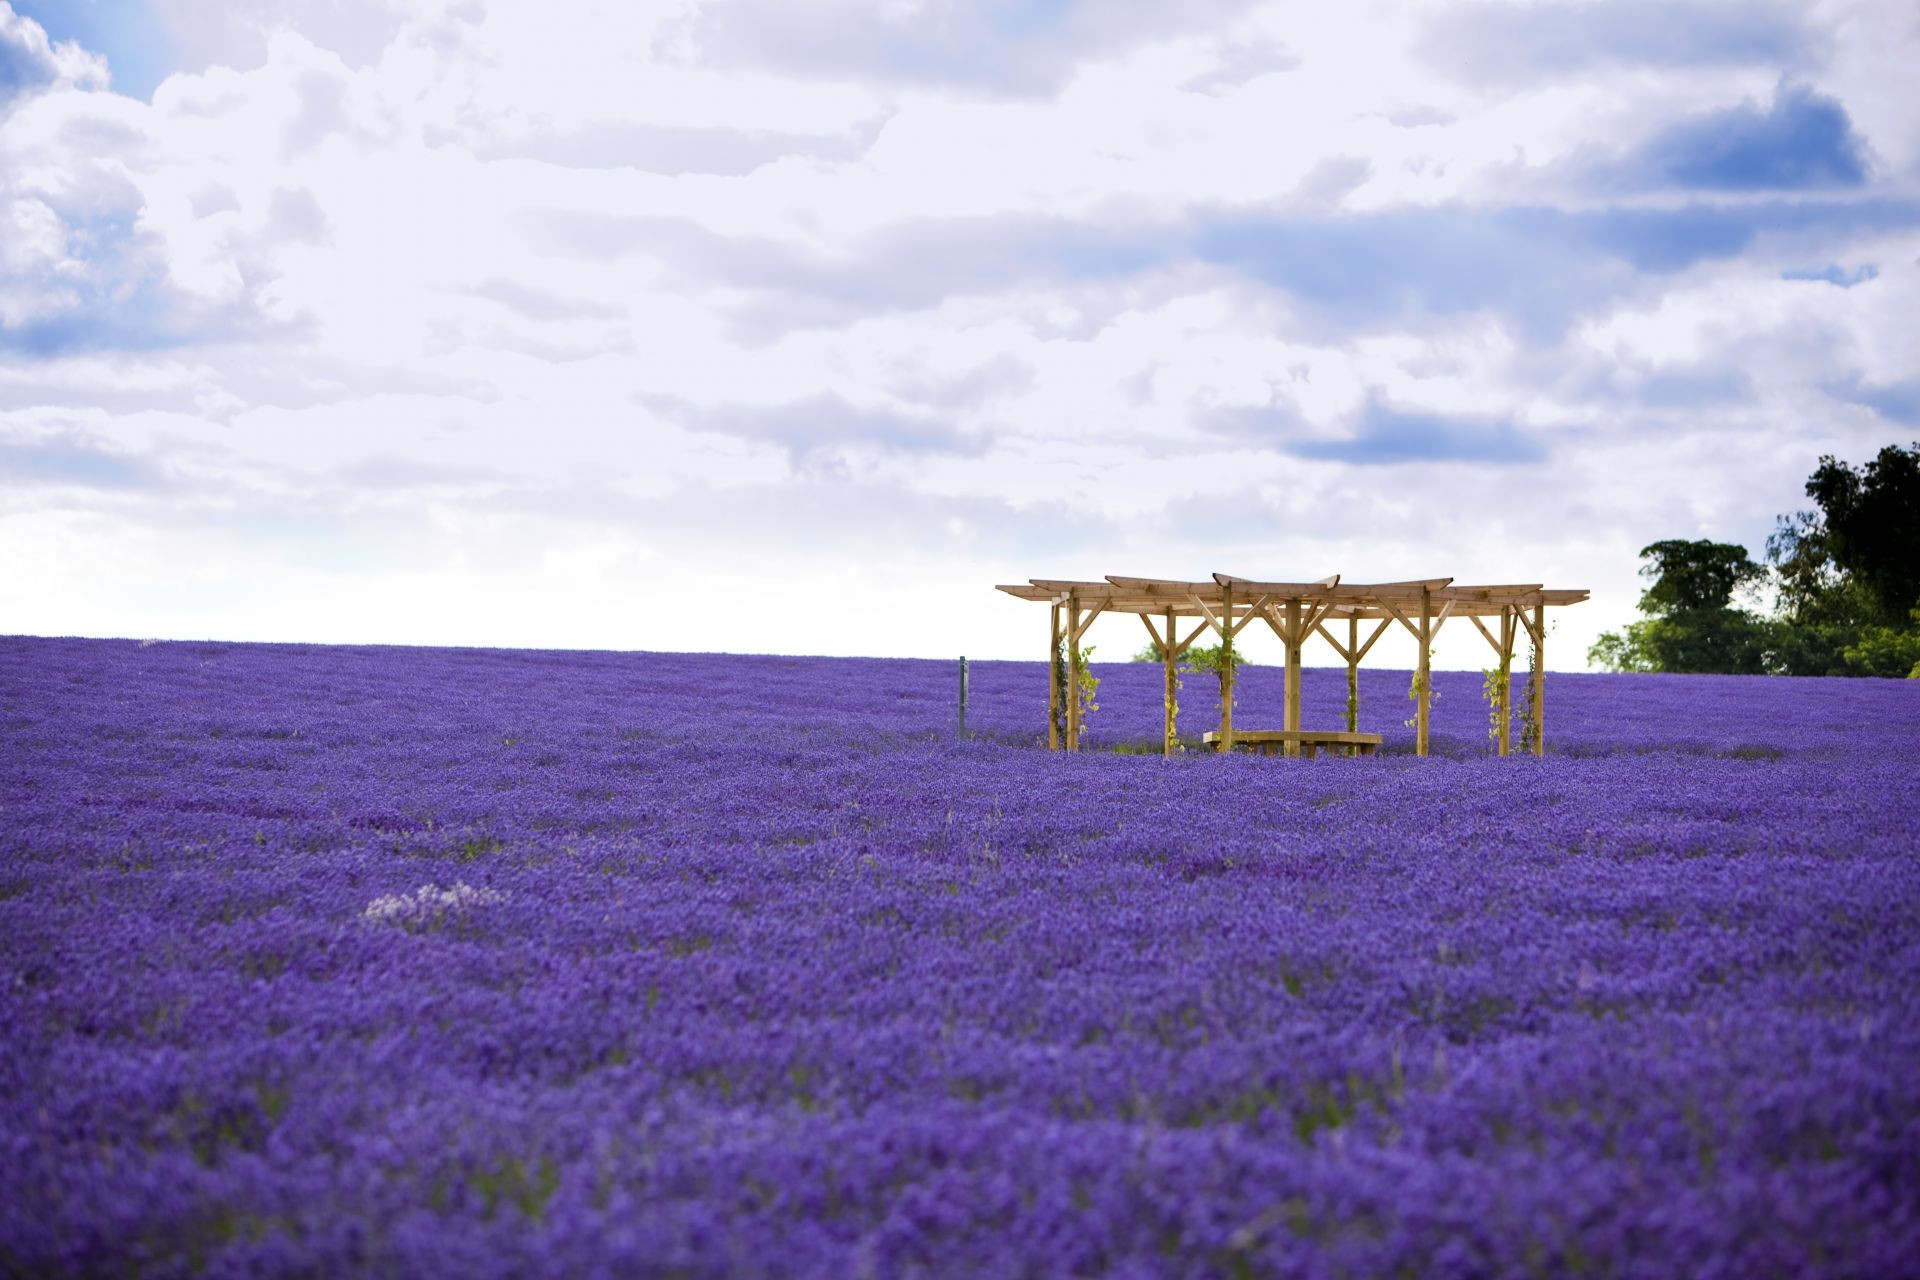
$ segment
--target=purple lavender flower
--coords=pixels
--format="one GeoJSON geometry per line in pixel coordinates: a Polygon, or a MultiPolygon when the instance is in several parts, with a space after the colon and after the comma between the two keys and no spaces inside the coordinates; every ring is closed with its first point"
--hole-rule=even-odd
{"type": "MultiPolygon", "coordinates": [[[[951,665],[902,661],[11,640],[0,648],[0,1274],[834,1275],[1914,1275],[1920,1252],[1920,683],[1710,677],[1550,676],[1547,759],[1490,755],[1476,673],[1437,673],[1433,759],[1412,757],[1401,672],[1362,672],[1362,726],[1387,735],[1381,756],[1310,761],[1126,754],[1098,749],[1159,741],[1159,669],[1110,666],[1083,754],[1045,753],[1045,670],[1038,664],[974,663],[968,742],[954,743],[951,665]]],[[[1307,671],[1305,722],[1342,722],[1344,672],[1307,671]]],[[[1280,672],[1245,670],[1237,721],[1278,719],[1280,672]]],[[[1182,728],[1206,729],[1210,710],[1189,697],[1182,728]]]]}

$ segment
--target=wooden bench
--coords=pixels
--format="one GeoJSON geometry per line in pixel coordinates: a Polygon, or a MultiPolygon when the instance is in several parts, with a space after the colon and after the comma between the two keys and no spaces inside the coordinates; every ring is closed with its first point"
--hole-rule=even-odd
{"type": "MultiPolygon", "coordinates": [[[[1235,747],[1243,745],[1260,754],[1274,755],[1288,742],[1297,743],[1303,756],[1311,759],[1322,746],[1328,749],[1347,748],[1348,754],[1373,755],[1383,740],[1382,735],[1341,731],[1278,730],[1274,731],[1236,730],[1232,736],[1235,747]]],[[[1207,732],[1203,739],[1210,749],[1217,751],[1221,748],[1221,735],[1217,732],[1207,732]]]]}

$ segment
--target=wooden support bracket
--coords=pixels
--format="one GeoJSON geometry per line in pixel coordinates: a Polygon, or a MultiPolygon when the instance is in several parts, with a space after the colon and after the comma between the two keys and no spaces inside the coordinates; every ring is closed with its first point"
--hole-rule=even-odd
{"type": "Polygon", "coordinates": [[[1139,618],[1148,631],[1155,647],[1160,650],[1163,657],[1167,656],[1171,641],[1163,639],[1152,620],[1151,615],[1139,614],[1139,618]]]}
{"type": "Polygon", "coordinates": [[[1197,595],[1190,595],[1188,599],[1190,604],[1199,610],[1206,623],[1215,631],[1225,636],[1226,632],[1222,623],[1205,601],[1197,595]]]}
{"type": "Polygon", "coordinates": [[[1293,641],[1285,624],[1281,622],[1273,605],[1269,603],[1261,615],[1275,635],[1285,644],[1291,645],[1293,641]]]}
{"type": "Polygon", "coordinates": [[[1481,621],[1479,617],[1474,615],[1468,615],[1469,619],[1479,631],[1498,655],[1503,654],[1503,648],[1501,644],[1481,621]]]}
{"type": "Polygon", "coordinates": [[[1103,600],[1093,605],[1090,611],[1072,632],[1071,643],[1077,650],[1080,641],[1092,623],[1107,607],[1107,602],[1103,600]]]}
{"type": "Polygon", "coordinates": [[[1423,638],[1420,627],[1406,617],[1394,604],[1382,600],[1381,606],[1393,619],[1398,621],[1418,640],[1423,638]]]}
{"type": "Polygon", "coordinates": [[[1382,619],[1376,627],[1373,633],[1360,647],[1357,654],[1352,660],[1356,664],[1364,659],[1370,650],[1391,625],[1391,619],[1382,619]]]}
{"type": "Polygon", "coordinates": [[[1271,608],[1271,596],[1260,596],[1248,609],[1247,614],[1236,622],[1229,619],[1232,629],[1232,635],[1237,636],[1248,624],[1271,608]]]}
{"type": "Polygon", "coordinates": [[[1324,623],[1316,623],[1314,630],[1330,644],[1344,661],[1350,664],[1355,661],[1353,652],[1326,629],[1324,623]]]}

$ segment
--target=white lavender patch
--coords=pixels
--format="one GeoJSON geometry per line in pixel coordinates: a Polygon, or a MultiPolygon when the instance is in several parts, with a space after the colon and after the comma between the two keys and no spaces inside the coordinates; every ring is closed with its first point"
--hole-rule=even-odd
{"type": "Polygon", "coordinates": [[[465,918],[473,908],[507,901],[508,895],[502,892],[456,882],[451,888],[444,888],[431,884],[423,885],[411,893],[384,895],[373,900],[362,912],[361,919],[370,924],[395,926],[414,931],[432,930],[465,918]]]}

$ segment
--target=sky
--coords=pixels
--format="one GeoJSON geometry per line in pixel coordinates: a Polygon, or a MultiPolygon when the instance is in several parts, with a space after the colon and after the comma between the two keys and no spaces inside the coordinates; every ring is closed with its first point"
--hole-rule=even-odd
{"type": "MultiPolygon", "coordinates": [[[[1638,548],[1666,537],[1762,544],[1825,453],[1855,462],[1920,437],[1920,15],[1909,0],[1252,3],[1248,0],[703,0],[489,4],[469,0],[0,0],[0,633],[1039,659],[1046,611],[991,590],[1030,577],[1453,579],[1590,588],[1592,600],[1555,615],[1547,666],[1580,670],[1593,637],[1636,617],[1638,548]]],[[[1440,637],[1436,666],[1484,668],[1492,651],[1458,627],[1440,637]]],[[[1117,617],[1089,633],[1103,660],[1138,649],[1145,632],[1117,617]]],[[[1412,648],[1396,636],[1376,660],[1409,666],[1412,648]]]]}

